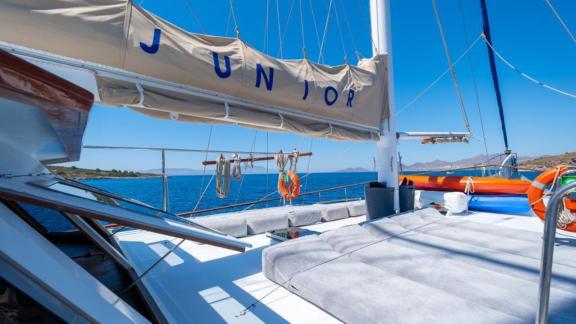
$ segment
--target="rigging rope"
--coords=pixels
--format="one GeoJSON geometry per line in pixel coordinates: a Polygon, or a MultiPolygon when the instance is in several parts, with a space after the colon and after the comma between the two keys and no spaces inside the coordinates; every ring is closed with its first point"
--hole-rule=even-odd
{"type": "Polygon", "coordinates": [[[568,35],[572,41],[576,44],[576,38],[564,21],[556,10],[554,6],[552,4],[550,0],[544,0],[547,4],[554,15],[561,25],[568,35]]]}
{"type": "Polygon", "coordinates": [[[456,75],[453,63],[450,54],[448,47],[447,41],[445,36],[442,24],[438,9],[436,4],[436,0],[432,0],[432,4],[436,19],[442,41],[446,57],[450,70],[450,72],[456,92],[458,101],[464,117],[466,127],[469,133],[472,133],[461,92],[456,75]]]}
{"type": "MultiPolygon", "coordinates": [[[[253,153],[255,149],[256,141],[258,133],[258,129],[254,131],[254,136],[249,151],[249,157],[250,161],[248,162],[251,168],[253,168],[253,153]]],[[[235,203],[237,203],[240,197],[240,194],[242,190],[244,178],[243,176],[239,176],[241,177],[236,179],[240,179],[240,183],[236,194],[235,203]]],[[[239,163],[240,165],[240,161],[238,161],[239,163]]],[[[241,168],[241,166],[238,167],[241,168]]]]}
{"type": "MultiPolygon", "coordinates": [[[[441,80],[445,76],[450,72],[450,68],[447,68],[435,79],[416,96],[412,100],[406,104],[400,109],[398,111],[395,116],[397,116],[404,111],[409,108],[421,98],[441,80]]],[[[481,38],[480,34],[472,43],[453,63],[455,65],[459,63],[475,46],[481,38]]]]}
{"type": "Polygon", "coordinates": [[[268,54],[268,41],[269,35],[268,37],[269,31],[269,14],[270,0],[266,0],[266,12],[265,19],[264,38],[264,52],[268,54]]]}
{"type": "Polygon", "coordinates": [[[291,3],[289,12],[282,36],[282,42],[280,43],[284,43],[285,39],[288,29],[289,25],[292,15],[294,7],[295,1],[296,0],[292,0],[291,3]]]}
{"type": "MultiPolygon", "coordinates": [[[[208,153],[210,148],[212,135],[213,131],[213,125],[211,125],[209,131],[208,141],[207,144],[204,160],[208,160],[208,153]]],[[[199,206],[208,187],[212,181],[213,177],[212,177],[209,182],[205,189],[204,189],[197,202],[194,208],[195,211],[199,206]]],[[[204,188],[205,176],[207,165],[204,165],[202,175],[202,183],[200,187],[200,188],[204,188]]]]}
{"type": "Polygon", "coordinates": [[[308,2],[309,4],[312,17],[313,24],[318,47],[320,50],[321,44],[321,42],[318,28],[314,10],[312,2],[312,0],[309,0],[308,2]]]}
{"type": "Polygon", "coordinates": [[[302,44],[303,58],[306,59],[307,57],[307,51],[306,46],[305,35],[304,20],[303,15],[302,0],[299,0],[300,23],[301,30],[302,44]]]}
{"type": "MultiPolygon", "coordinates": [[[[269,161],[267,158],[266,163],[266,190],[268,193],[269,189],[269,161]]],[[[267,130],[266,135],[266,151],[269,152],[269,133],[267,130]]]]}
{"type": "MultiPolygon", "coordinates": [[[[486,135],[480,101],[478,88],[476,80],[475,70],[473,66],[472,53],[470,53],[467,56],[468,66],[471,73],[472,80],[477,110],[478,110],[479,117],[485,153],[487,158],[489,158],[489,154],[486,135]]],[[[463,0],[459,0],[459,11],[463,28],[463,31],[466,45],[468,46],[469,40],[468,30],[465,18],[463,0]]]]}
{"type": "Polygon", "coordinates": [[[324,47],[325,42],[329,24],[333,3],[334,0],[330,0],[329,7],[327,13],[326,21],[325,23],[323,35],[320,48],[318,62],[321,63],[322,63],[322,59],[324,47]]]}
{"type": "Polygon", "coordinates": [[[184,2],[189,12],[193,17],[200,28],[202,32],[202,33],[206,34],[206,30],[203,25],[199,17],[194,10],[189,0],[184,0],[184,2]]]}
{"type": "MultiPolygon", "coordinates": [[[[310,172],[310,166],[312,157],[311,155],[308,159],[307,164],[307,173],[305,174],[309,174],[310,172]]],[[[311,138],[310,141],[309,150],[307,151],[312,152],[313,140],[313,138],[311,138]]],[[[304,189],[305,193],[307,190],[308,178],[306,175],[306,180],[304,185],[304,189]]]]}
{"type": "Polygon", "coordinates": [[[500,54],[486,38],[482,33],[482,38],[484,41],[498,58],[506,65],[513,70],[523,77],[540,86],[547,89],[560,94],[576,99],[576,94],[572,93],[556,88],[534,78],[513,65],[500,54]]]}
{"type": "Polygon", "coordinates": [[[343,51],[344,59],[345,64],[348,64],[348,57],[346,49],[342,31],[341,28],[339,16],[337,8],[337,4],[335,4],[334,7],[335,20],[336,20],[337,27],[340,43],[342,51],[343,51]]]}
{"type": "Polygon", "coordinates": [[[283,45],[281,28],[280,15],[279,4],[279,0],[276,0],[276,5],[277,23],[278,34],[279,44],[280,54],[280,58],[283,58],[283,45]]]}
{"type": "Polygon", "coordinates": [[[363,58],[358,48],[355,36],[353,32],[352,31],[351,25],[349,21],[348,15],[346,9],[342,0],[340,0],[340,5],[344,14],[344,20],[351,38],[357,60],[359,61],[363,58]]]}
{"type": "Polygon", "coordinates": [[[236,37],[239,38],[240,38],[240,30],[237,21],[234,8],[234,0],[229,0],[230,7],[231,13],[235,27],[236,37]]]}

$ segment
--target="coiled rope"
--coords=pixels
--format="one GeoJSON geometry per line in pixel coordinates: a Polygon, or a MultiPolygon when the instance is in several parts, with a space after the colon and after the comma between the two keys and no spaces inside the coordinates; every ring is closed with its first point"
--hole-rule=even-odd
{"type": "Polygon", "coordinates": [[[218,198],[224,198],[227,196],[230,189],[230,161],[226,159],[222,153],[216,163],[216,193],[218,198]]]}
{"type": "Polygon", "coordinates": [[[233,162],[232,175],[234,178],[238,180],[241,179],[242,174],[241,167],[240,158],[238,154],[236,153],[234,153],[232,158],[233,162]]]}

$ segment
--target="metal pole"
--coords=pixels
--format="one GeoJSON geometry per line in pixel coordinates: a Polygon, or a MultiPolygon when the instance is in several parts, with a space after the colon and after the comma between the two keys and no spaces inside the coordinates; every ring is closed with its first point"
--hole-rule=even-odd
{"type": "Polygon", "coordinates": [[[162,164],[162,175],[163,195],[163,209],[165,212],[169,212],[169,202],[168,181],[168,177],[166,172],[165,155],[165,150],[163,149],[161,150],[162,164]]]}
{"type": "Polygon", "coordinates": [[[381,121],[380,139],[377,143],[376,156],[376,165],[378,173],[378,181],[385,182],[388,187],[395,188],[394,197],[394,210],[399,211],[398,178],[399,179],[397,146],[398,142],[395,120],[393,73],[391,41],[391,35],[390,28],[391,26],[389,0],[370,0],[370,8],[371,34],[373,42],[373,55],[385,55],[387,60],[388,72],[387,76],[381,76],[386,78],[387,90],[387,96],[383,93],[388,102],[384,103],[389,109],[389,117],[381,121]]]}
{"type": "Polygon", "coordinates": [[[538,307],[536,317],[536,324],[546,324],[548,320],[548,314],[550,290],[552,273],[554,247],[559,207],[562,202],[565,195],[576,188],[576,183],[572,183],[558,189],[551,198],[548,204],[546,213],[542,251],[538,296],[538,307]]]}

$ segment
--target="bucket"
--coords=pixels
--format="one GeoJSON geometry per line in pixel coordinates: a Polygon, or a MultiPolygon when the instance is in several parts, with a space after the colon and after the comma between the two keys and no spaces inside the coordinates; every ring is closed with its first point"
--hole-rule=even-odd
{"type": "Polygon", "coordinates": [[[365,188],[366,206],[366,210],[367,220],[371,220],[388,216],[395,214],[394,205],[394,188],[390,188],[386,187],[385,183],[371,182],[368,187],[365,188]]]}

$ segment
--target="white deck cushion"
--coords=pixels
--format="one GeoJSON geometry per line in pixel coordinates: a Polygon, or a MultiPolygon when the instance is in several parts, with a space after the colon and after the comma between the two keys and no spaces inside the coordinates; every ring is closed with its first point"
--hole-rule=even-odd
{"type": "MultiPolygon", "coordinates": [[[[263,272],[265,276],[328,312],[343,322],[351,323],[533,323],[536,306],[541,239],[539,233],[446,218],[433,209],[426,209],[361,224],[344,227],[312,237],[306,237],[268,247],[263,253],[263,272]]],[[[555,247],[554,270],[550,303],[550,323],[576,323],[576,240],[567,237],[563,243],[555,247]]]]}
{"type": "Polygon", "coordinates": [[[322,217],[322,213],[320,208],[316,206],[296,206],[288,209],[288,217],[290,226],[302,226],[311,225],[320,222],[322,217]]]}
{"type": "Polygon", "coordinates": [[[325,205],[319,204],[315,206],[320,206],[322,217],[322,221],[326,222],[331,221],[347,218],[349,217],[348,209],[345,204],[329,204],[325,205]]]}
{"type": "Polygon", "coordinates": [[[347,204],[348,210],[350,217],[353,217],[366,215],[366,207],[365,200],[360,200],[358,201],[348,202],[347,204]]]}
{"type": "Polygon", "coordinates": [[[274,230],[284,229],[289,227],[288,215],[287,211],[283,210],[267,210],[263,212],[257,212],[246,217],[246,220],[248,228],[248,234],[251,235],[259,234],[274,230]]]}
{"type": "Polygon", "coordinates": [[[204,217],[199,217],[192,220],[201,225],[215,230],[235,237],[243,237],[248,235],[248,231],[247,222],[245,216],[241,213],[227,213],[225,214],[208,216],[204,217]]]}

